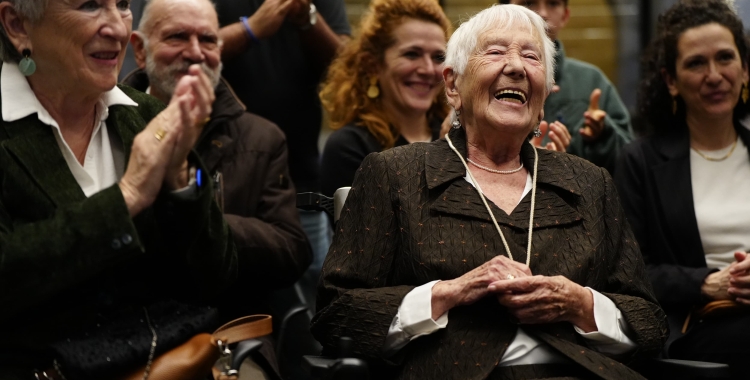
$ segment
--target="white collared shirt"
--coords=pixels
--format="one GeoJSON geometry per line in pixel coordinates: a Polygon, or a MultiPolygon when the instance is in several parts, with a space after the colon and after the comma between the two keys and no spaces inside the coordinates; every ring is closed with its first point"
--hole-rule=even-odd
{"type": "MultiPolygon", "coordinates": [[[[447,326],[448,322],[448,311],[436,320],[432,320],[431,293],[432,288],[438,281],[433,281],[415,288],[405,296],[390,327],[382,350],[386,356],[393,355],[412,340],[422,336],[431,334],[447,326]]],[[[592,289],[587,287],[593,296],[594,319],[598,330],[587,334],[574,325],[576,332],[586,339],[590,347],[604,354],[624,354],[637,346],[627,335],[629,328],[620,311],[609,298],[592,289]]],[[[543,342],[526,333],[520,326],[515,337],[506,350],[498,365],[505,366],[550,363],[564,363],[570,360],[543,342]]],[[[526,186],[518,202],[520,202],[532,188],[532,175],[527,174],[526,186]]],[[[471,177],[467,175],[464,179],[474,186],[471,177]]]]}
{"type": "Polygon", "coordinates": [[[4,62],[0,74],[0,95],[2,99],[2,117],[5,122],[12,122],[36,113],[38,120],[52,127],[57,143],[68,166],[76,180],[87,197],[115,184],[124,173],[117,173],[115,159],[123,162],[124,158],[123,152],[112,148],[106,124],[106,120],[109,115],[109,107],[115,105],[139,106],[117,87],[104,93],[96,105],[96,115],[94,120],[98,121],[95,126],[85,156],[83,166],[79,163],[73,152],[63,137],[58,124],[41,104],[32,90],[27,80],[18,68],[17,64],[10,62],[4,62]]]}

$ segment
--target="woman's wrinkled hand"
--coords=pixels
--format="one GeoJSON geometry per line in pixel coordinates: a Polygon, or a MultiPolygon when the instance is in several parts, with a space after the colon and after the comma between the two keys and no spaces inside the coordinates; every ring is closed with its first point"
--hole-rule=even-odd
{"type": "Polygon", "coordinates": [[[163,185],[173,191],[188,185],[187,156],[199,137],[205,120],[209,117],[214,97],[213,89],[207,77],[196,64],[189,68],[189,74],[180,79],[172,99],[166,109],[159,113],[134,139],[126,172],[118,184],[120,188],[131,216],[135,216],[154,202],[163,185]]]}
{"type": "Polygon", "coordinates": [[[747,252],[735,252],[734,256],[736,261],[727,268],[729,271],[729,286],[727,291],[730,296],[735,298],[735,301],[746,305],[750,305],[750,258],[747,252]]]}
{"type": "Polygon", "coordinates": [[[593,293],[563,276],[537,276],[498,280],[487,287],[495,293],[500,304],[507,308],[512,315],[522,324],[542,324],[560,322],[570,322],[586,332],[597,331],[593,310],[593,293]]]}
{"type": "Polygon", "coordinates": [[[490,293],[487,286],[502,279],[526,277],[532,275],[528,266],[514,261],[504,256],[496,256],[491,260],[455,279],[438,282],[432,289],[432,315],[435,320],[454,307],[473,304],[490,293]]]}
{"type": "Polygon", "coordinates": [[[119,183],[125,202],[131,217],[137,215],[144,209],[152,204],[160,191],[167,168],[173,156],[179,135],[178,126],[182,115],[179,105],[175,103],[170,105],[153,119],[134,139],[126,171],[119,183]]]}

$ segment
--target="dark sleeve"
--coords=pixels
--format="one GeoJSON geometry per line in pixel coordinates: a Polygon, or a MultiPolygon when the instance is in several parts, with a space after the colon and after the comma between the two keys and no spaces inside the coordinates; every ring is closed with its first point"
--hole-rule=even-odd
{"type": "Polygon", "coordinates": [[[655,200],[650,199],[649,187],[646,180],[649,173],[643,151],[640,147],[640,141],[626,147],[618,159],[615,181],[621,196],[622,203],[627,219],[632,227],[648,271],[648,277],[653,285],[656,297],[666,307],[676,305],[684,307],[701,302],[701,287],[705,278],[712,270],[706,267],[691,267],[680,265],[672,260],[668,259],[668,253],[658,247],[653,240],[664,230],[663,226],[659,226],[659,220],[654,214],[653,210],[656,206],[655,200]]]}
{"type": "Polygon", "coordinates": [[[273,141],[274,147],[269,148],[273,153],[269,159],[268,166],[263,184],[246,184],[250,186],[262,186],[262,191],[257,204],[247,205],[246,209],[256,209],[254,216],[244,216],[227,213],[225,217],[229,225],[238,248],[239,262],[239,282],[244,287],[248,286],[257,289],[274,289],[293,284],[309,266],[312,260],[312,252],[306,236],[300,224],[296,203],[296,191],[289,178],[287,159],[288,155],[286,143],[280,130],[273,128],[280,135],[273,141]]]}
{"type": "Polygon", "coordinates": [[[395,198],[391,198],[391,187],[396,185],[389,183],[389,173],[382,153],[369,155],[364,161],[343,208],[340,220],[322,270],[322,277],[317,296],[317,312],[312,323],[312,333],[324,347],[329,349],[337,347],[340,336],[353,338],[354,351],[359,357],[378,358],[391,324],[405,295],[415,287],[411,286],[388,286],[395,256],[399,248],[398,239],[398,225],[394,211],[398,209],[395,198]]]}
{"type": "Polygon", "coordinates": [[[612,178],[604,169],[600,169],[605,185],[603,221],[605,225],[606,236],[603,242],[603,252],[609,252],[612,256],[609,262],[607,288],[603,294],[609,297],[619,309],[630,327],[629,337],[638,345],[637,349],[628,355],[633,359],[657,356],[661,351],[669,332],[665,313],[658,304],[646,275],[646,270],[635,238],[626,219],[612,178]]]}
{"type": "Polygon", "coordinates": [[[163,192],[152,205],[163,244],[167,244],[165,249],[185,271],[182,275],[188,287],[200,297],[207,298],[213,297],[233,283],[237,276],[237,254],[235,245],[231,238],[228,227],[218,206],[214,200],[212,186],[208,186],[210,180],[205,168],[195,152],[191,152],[189,158],[190,163],[201,169],[201,182],[203,186],[199,187],[197,197],[189,200],[178,198],[169,192],[163,192]]]}
{"type": "Polygon", "coordinates": [[[346,13],[344,1],[342,0],[314,0],[313,2],[316,6],[318,12],[323,18],[335,34],[342,35],[351,35],[351,30],[346,13]]]}
{"type": "Polygon", "coordinates": [[[333,132],[329,137],[323,151],[321,165],[321,187],[324,195],[331,196],[338,188],[351,186],[354,180],[355,174],[366,156],[371,153],[377,151],[372,145],[372,143],[365,140],[363,135],[367,133],[366,131],[359,131],[354,128],[360,128],[348,126],[333,132]]]}
{"type": "Polygon", "coordinates": [[[633,133],[629,113],[619,96],[616,89],[602,73],[597,70],[600,76],[600,83],[597,87],[601,89],[602,93],[600,99],[600,109],[604,110],[607,114],[604,120],[605,127],[601,135],[597,140],[590,143],[584,142],[583,148],[584,150],[583,157],[599,166],[606,168],[610,173],[614,174],[616,160],[622,148],[632,140],[633,133]]]}

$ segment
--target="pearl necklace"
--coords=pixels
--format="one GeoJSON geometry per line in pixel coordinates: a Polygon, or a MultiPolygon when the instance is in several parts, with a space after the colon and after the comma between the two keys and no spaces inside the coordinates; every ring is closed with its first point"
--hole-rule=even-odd
{"type": "MultiPolygon", "coordinates": [[[[458,156],[464,166],[487,210],[501,238],[508,256],[512,261],[513,259],[512,253],[495,217],[489,206],[478,182],[471,173],[467,164],[463,157],[453,144],[448,134],[446,134],[445,138],[451,148],[458,156]]],[[[532,146],[535,156],[532,181],[531,199],[531,203],[529,224],[528,241],[526,253],[526,266],[529,266],[531,254],[530,254],[532,242],[533,224],[535,205],[536,185],[538,161],[538,154],[536,148],[532,146]]]]}
{"type": "Polygon", "coordinates": [[[510,170],[498,170],[483,166],[475,162],[469,158],[465,159],[470,163],[477,167],[481,169],[492,173],[501,174],[512,174],[520,171],[523,167],[523,163],[521,163],[521,164],[518,168],[510,170]]]}

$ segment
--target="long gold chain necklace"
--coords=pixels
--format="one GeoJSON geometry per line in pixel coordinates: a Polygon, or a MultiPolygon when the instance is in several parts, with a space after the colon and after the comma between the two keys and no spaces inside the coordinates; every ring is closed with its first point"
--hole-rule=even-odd
{"type": "MultiPolygon", "coordinates": [[[[445,137],[450,147],[458,156],[461,161],[480,196],[501,238],[508,256],[512,261],[513,259],[512,253],[506,240],[493,213],[490,208],[478,182],[474,177],[462,155],[458,151],[453,144],[448,134],[445,137]]],[[[525,263],[528,267],[530,263],[533,227],[533,223],[535,204],[536,184],[537,178],[538,156],[536,148],[532,146],[535,156],[532,183],[532,190],[528,240],[525,263]]]]}

